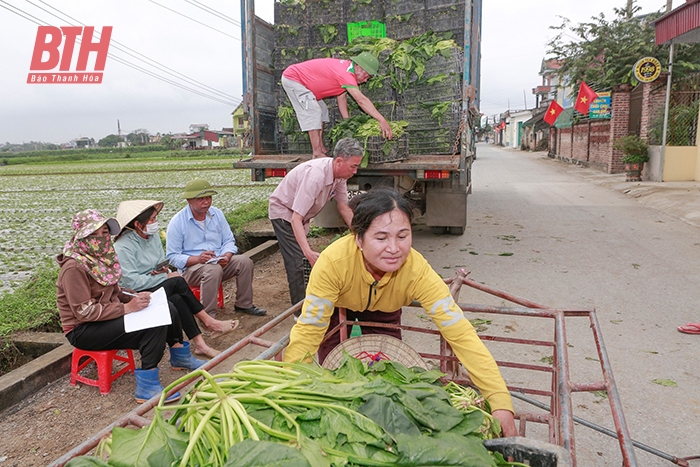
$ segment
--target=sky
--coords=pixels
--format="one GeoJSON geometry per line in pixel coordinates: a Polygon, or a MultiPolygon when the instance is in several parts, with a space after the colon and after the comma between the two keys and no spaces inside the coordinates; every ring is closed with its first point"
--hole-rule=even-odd
{"type": "MultiPolygon", "coordinates": [[[[240,0],[90,0],[0,0],[0,101],[0,144],[36,141],[62,143],[81,137],[100,139],[121,129],[123,135],[142,128],[153,134],[186,132],[191,124],[207,123],[212,130],[232,126],[231,113],[242,99],[241,79],[240,0]],[[79,25],[94,26],[99,33],[105,25],[114,27],[102,84],[26,84],[39,24],[55,26],[79,25]],[[154,72],[170,82],[153,77],[154,72]]],[[[484,0],[482,31],[481,112],[489,116],[506,111],[534,107],[535,101],[531,89],[541,83],[540,64],[546,53],[546,44],[556,33],[548,28],[561,23],[560,16],[569,18],[575,25],[603,12],[611,19],[614,6],[624,7],[626,0],[553,1],[549,0],[484,0]]],[[[264,19],[273,22],[273,0],[256,0],[256,13],[264,19]]],[[[643,14],[665,8],[666,0],[636,0],[643,14]]],[[[79,47],[76,43],[71,70],[75,70],[79,47]]],[[[93,52],[86,71],[92,71],[94,66],[93,52]]],[[[673,6],[680,6],[683,0],[675,0],[673,6]]]]}

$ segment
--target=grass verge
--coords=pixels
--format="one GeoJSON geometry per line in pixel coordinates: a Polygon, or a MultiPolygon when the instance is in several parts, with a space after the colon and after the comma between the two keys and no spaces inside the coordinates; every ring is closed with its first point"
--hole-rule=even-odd
{"type": "Polygon", "coordinates": [[[268,216],[268,199],[260,199],[241,205],[226,215],[226,219],[233,231],[237,233],[241,231],[243,226],[258,219],[265,218],[268,216]]]}
{"type": "Polygon", "coordinates": [[[265,199],[250,202],[239,206],[232,211],[226,214],[226,219],[235,235],[237,245],[241,251],[245,251],[251,248],[251,242],[244,229],[244,226],[256,220],[268,217],[268,205],[269,201],[265,199]]]}
{"type": "Polygon", "coordinates": [[[15,366],[21,355],[16,349],[10,338],[17,331],[38,331],[61,332],[60,320],[56,306],[56,283],[59,269],[57,264],[52,260],[47,259],[37,268],[36,273],[19,287],[13,291],[4,293],[0,298],[0,350],[0,375],[4,374],[15,366]]]}

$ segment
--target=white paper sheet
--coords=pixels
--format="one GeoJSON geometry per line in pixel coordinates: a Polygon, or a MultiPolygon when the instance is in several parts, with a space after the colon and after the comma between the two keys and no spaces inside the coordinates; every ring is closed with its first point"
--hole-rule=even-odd
{"type": "Polygon", "coordinates": [[[172,324],[166,293],[162,287],[151,294],[151,299],[149,305],[142,310],[124,315],[124,326],[127,333],[150,328],[172,324]]]}

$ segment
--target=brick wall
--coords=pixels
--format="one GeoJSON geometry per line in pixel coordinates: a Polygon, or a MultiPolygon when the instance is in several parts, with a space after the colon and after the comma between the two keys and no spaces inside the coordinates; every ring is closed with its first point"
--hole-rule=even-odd
{"type": "MultiPolygon", "coordinates": [[[[621,151],[612,149],[613,141],[628,134],[629,130],[630,106],[630,93],[633,88],[625,83],[614,87],[611,94],[611,104],[612,118],[608,120],[586,120],[569,128],[551,128],[549,156],[573,163],[582,164],[611,174],[624,172],[624,167],[621,161],[623,155],[621,151]]],[[[642,115],[640,137],[644,139],[648,138],[654,122],[663,112],[665,97],[665,78],[661,77],[654,82],[643,85],[642,115]]]]}
{"type": "Polygon", "coordinates": [[[572,141],[571,136],[572,132],[572,128],[562,128],[557,131],[558,135],[557,154],[557,158],[562,159],[568,161],[572,161],[572,141]]]}
{"type": "MultiPolygon", "coordinates": [[[[630,92],[632,88],[630,85],[624,84],[613,87],[611,99],[611,106],[613,118],[610,121],[610,140],[613,141],[629,134],[629,126],[630,92]]],[[[613,148],[608,155],[608,173],[619,173],[624,172],[624,167],[621,161],[622,155],[622,151],[613,148]]]]}
{"type": "MultiPolygon", "coordinates": [[[[642,110],[640,132],[640,138],[645,139],[649,138],[654,121],[663,117],[663,112],[665,104],[665,98],[667,79],[667,73],[662,73],[657,80],[651,83],[647,83],[643,84],[643,91],[642,110]]],[[[651,141],[652,144],[660,144],[662,141],[651,141]]]]}
{"type": "Polygon", "coordinates": [[[554,127],[550,125],[548,136],[548,157],[555,157],[557,153],[559,145],[558,138],[558,133],[554,127]]]}
{"type": "Polygon", "coordinates": [[[571,156],[572,160],[579,163],[588,162],[588,122],[579,124],[573,126],[573,150],[571,156]]]}
{"type": "Polygon", "coordinates": [[[569,162],[590,166],[604,171],[608,169],[610,146],[610,121],[605,119],[600,121],[588,121],[575,125],[571,128],[552,129],[550,135],[550,149],[550,156],[569,162]],[[572,140],[572,130],[573,132],[573,143],[572,140]]]}
{"type": "Polygon", "coordinates": [[[589,164],[602,170],[607,172],[608,158],[611,150],[610,135],[610,120],[603,120],[601,121],[597,121],[591,124],[589,139],[589,164]]]}

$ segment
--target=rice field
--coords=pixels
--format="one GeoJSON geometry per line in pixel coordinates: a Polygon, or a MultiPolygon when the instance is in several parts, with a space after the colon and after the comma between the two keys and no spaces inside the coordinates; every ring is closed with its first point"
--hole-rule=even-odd
{"type": "Polygon", "coordinates": [[[124,160],[5,166],[0,167],[0,289],[11,288],[12,284],[27,277],[38,263],[61,252],[64,244],[72,234],[69,221],[76,212],[89,208],[97,209],[106,215],[115,216],[120,201],[131,199],[152,199],[164,201],[165,205],[159,217],[160,227],[164,229],[172,216],[187,204],[181,197],[185,183],[196,177],[205,178],[217,189],[213,204],[226,213],[247,202],[268,198],[277,182],[251,182],[249,170],[233,170],[234,157],[223,157],[218,159],[124,160]]]}

